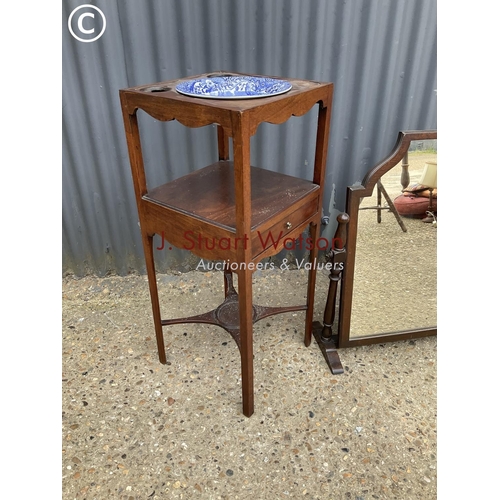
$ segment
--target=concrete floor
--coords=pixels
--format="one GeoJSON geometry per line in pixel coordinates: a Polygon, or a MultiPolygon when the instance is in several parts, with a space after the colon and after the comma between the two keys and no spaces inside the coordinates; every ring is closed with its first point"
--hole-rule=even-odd
{"type": "MultiPolygon", "coordinates": [[[[63,499],[279,499],[433,499],[437,497],[436,463],[436,337],[341,350],[345,374],[332,376],[314,340],[308,349],[303,344],[304,313],[289,313],[265,319],[254,326],[255,412],[251,419],[242,416],[239,350],[228,332],[208,325],[180,325],[164,328],[168,365],[161,365],[158,361],[147,282],[145,276],[63,279],[63,499]]],[[[209,310],[222,302],[222,273],[196,272],[158,276],[164,317],[184,316],[209,310]]],[[[254,282],[255,302],[265,305],[295,304],[304,302],[306,277],[305,271],[282,271],[256,272],[254,282]]],[[[327,288],[327,273],[321,272],[318,277],[315,319],[321,320],[327,288]]]]}

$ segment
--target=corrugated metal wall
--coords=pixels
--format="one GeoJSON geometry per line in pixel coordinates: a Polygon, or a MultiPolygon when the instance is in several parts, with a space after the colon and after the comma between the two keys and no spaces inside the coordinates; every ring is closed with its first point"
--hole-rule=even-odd
{"type": "MultiPolygon", "coordinates": [[[[102,37],[86,44],[74,38],[68,28],[68,17],[82,2],[71,0],[63,2],[63,272],[75,275],[144,272],[143,256],[120,108],[118,89],[220,70],[335,82],[335,90],[327,173],[324,213],[333,217],[344,207],[346,186],[361,180],[367,171],[390,152],[400,129],[436,129],[436,37],[436,0],[104,0],[93,2],[105,15],[106,27],[102,37]]],[[[215,129],[211,126],[200,129],[187,129],[176,123],[161,123],[142,113],[140,120],[149,185],[172,179],[216,160],[215,129]]],[[[261,125],[252,143],[252,164],[310,178],[314,155],[314,136],[307,131],[316,124],[313,111],[303,118],[294,118],[282,126],[261,125]]],[[[187,270],[199,261],[186,251],[174,250],[157,254],[157,269],[187,270]]],[[[99,33],[103,21],[97,15],[82,21],[82,28],[99,33]]],[[[332,223],[324,229],[324,236],[331,237],[336,225],[332,223]]],[[[74,31],[78,29],[75,14],[71,20],[74,31]]]]}

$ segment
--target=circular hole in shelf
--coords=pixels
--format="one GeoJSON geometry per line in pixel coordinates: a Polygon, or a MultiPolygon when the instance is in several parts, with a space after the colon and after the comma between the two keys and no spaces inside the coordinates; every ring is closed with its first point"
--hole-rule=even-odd
{"type": "Polygon", "coordinates": [[[171,90],[171,88],[167,86],[150,86],[152,87],[148,87],[141,89],[141,90],[145,92],[163,92],[171,90]]]}
{"type": "Polygon", "coordinates": [[[209,74],[208,73],[207,78],[220,77],[228,77],[235,76],[235,75],[228,73],[212,73],[214,74],[209,74]]]}

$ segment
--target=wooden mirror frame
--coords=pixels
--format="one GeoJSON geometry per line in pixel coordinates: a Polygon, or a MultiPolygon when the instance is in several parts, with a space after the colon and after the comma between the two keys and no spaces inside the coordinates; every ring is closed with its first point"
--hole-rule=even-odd
{"type": "Polygon", "coordinates": [[[355,270],[356,248],[359,207],[362,198],[371,196],[378,180],[401,161],[407,152],[412,141],[417,141],[437,139],[437,130],[427,131],[403,131],[399,133],[398,138],[391,154],[367,173],[361,184],[347,187],[346,211],[349,216],[349,221],[347,225],[346,250],[346,257],[340,293],[339,327],[338,334],[338,347],[342,348],[397,341],[423,337],[437,334],[437,327],[429,327],[369,335],[355,338],[350,338],[353,289],[355,270]]]}

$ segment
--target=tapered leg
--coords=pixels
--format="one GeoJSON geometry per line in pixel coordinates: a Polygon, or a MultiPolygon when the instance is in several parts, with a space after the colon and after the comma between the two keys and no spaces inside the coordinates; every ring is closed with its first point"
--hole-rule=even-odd
{"type": "Polygon", "coordinates": [[[227,298],[229,291],[229,284],[231,283],[232,286],[232,272],[229,268],[226,262],[225,261],[223,266],[224,282],[224,296],[227,298]]]}
{"type": "Polygon", "coordinates": [[[154,323],[160,364],[166,364],[166,358],[160,310],[154,262],[153,249],[153,236],[143,235],[143,242],[148,279],[152,306],[154,323]]]}
{"type": "Polygon", "coordinates": [[[253,365],[253,322],[252,293],[252,272],[248,270],[238,271],[239,316],[240,323],[241,355],[242,381],[243,413],[245,416],[250,417],[254,411],[253,365]]]}
{"type": "Polygon", "coordinates": [[[380,184],[380,180],[377,184],[377,222],[380,223],[381,223],[381,211],[382,213],[381,204],[382,202],[380,184]]]}
{"type": "Polygon", "coordinates": [[[314,303],[316,279],[316,262],[318,254],[317,241],[319,224],[315,222],[310,223],[310,235],[313,243],[313,247],[310,252],[311,269],[309,270],[307,294],[307,304],[305,326],[305,333],[304,342],[306,346],[309,346],[311,342],[312,330],[312,324],[314,309],[314,303]]]}

